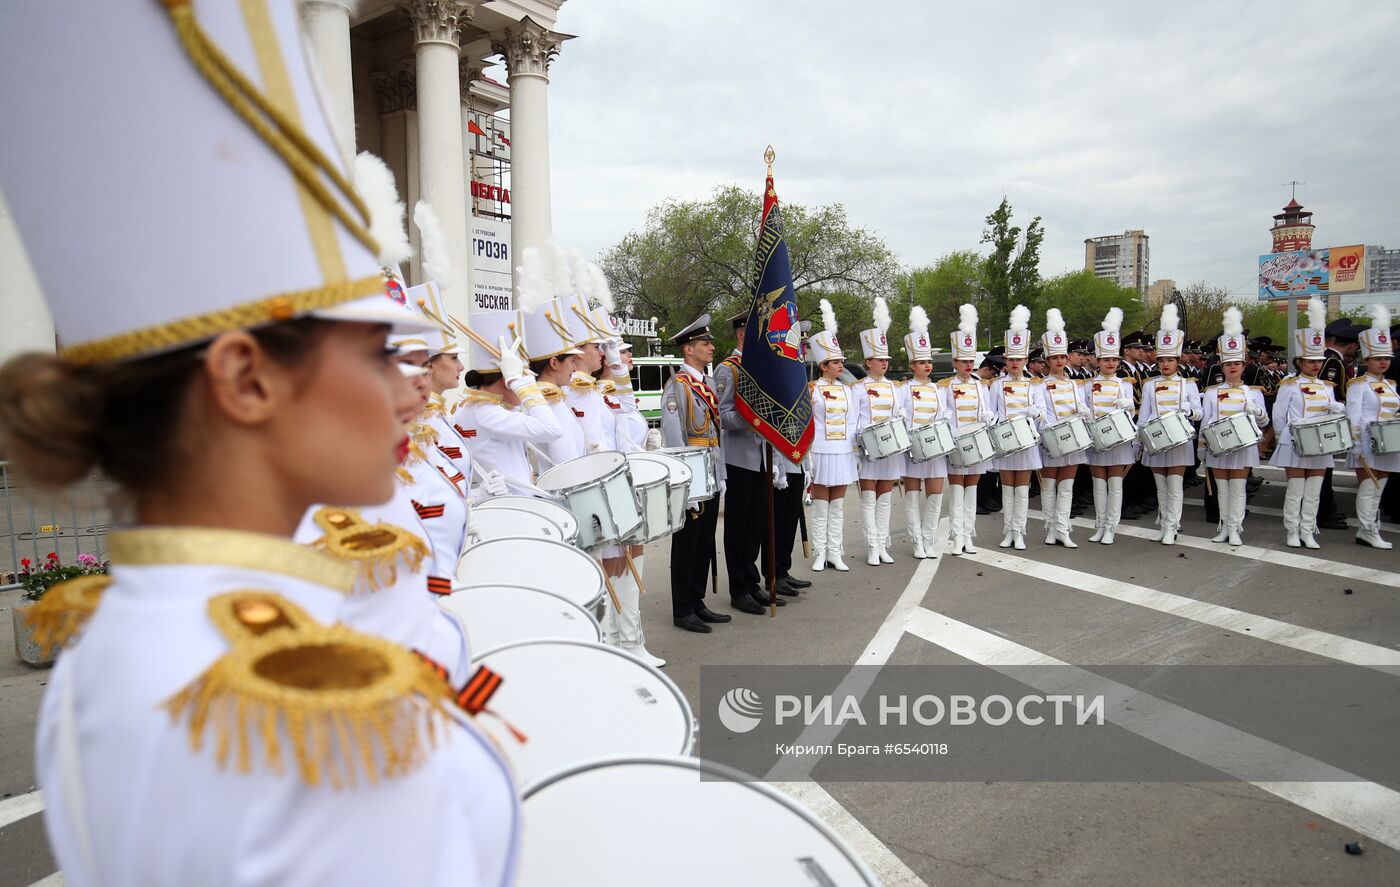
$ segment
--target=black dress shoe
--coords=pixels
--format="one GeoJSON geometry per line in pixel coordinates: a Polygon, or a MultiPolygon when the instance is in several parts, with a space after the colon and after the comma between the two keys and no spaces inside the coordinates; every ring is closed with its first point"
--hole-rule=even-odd
{"type": "MultiPolygon", "coordinates": [[[[757,602],[765,609],[769,606],[769,596],[768,592],[765,588],[763,591],[754,593],[752,597],[757,602]]],[[[780,596],[784,594],[780,585],[778,589],[778,597],[776,597],[776,606],[781,607],[786,605],[786,601],[780,596]]]]}
{"type": "Polygon", "coordinates": [[[765,606],[752,597],[747,597],[736,600],[731,600],[731,607],[741,612],[754,615],[763,615],[765,611],[765,606]]]}
{"type": "Polygon", "coordinates": [[[682,617],[673,617],[673,624],[678,627],[688,631],[699,633],[708,633],[712,632],[712,628],[693,613],[682,617]]]}
{"type": "Polygon", "coordinates": [[[695,615],[705,623],[718,624],[729,623],[733,617],[728,614],[721,614],[711,610],[702,603],[695,608],[695,615]]]}
{"type": "Polygon", "coordinates": [[[796,578],[789,575],[780,577],[780,582],[784,582],[798,589],[806,588],[812,585],[811,581],[796,578]]]}
{"type": "Polygon", "coordinates": [[[788,583],[784,580],[780,580],[776,590],[778,595],[789,597],[798,597],[800,593],[799,590],[788,583]]]}
{"type": "Polygon", "coordinates": [[[991,514],[991,510],[979,504],[976,508],[976,514],[980,515],[984,515],[991,514]]]}

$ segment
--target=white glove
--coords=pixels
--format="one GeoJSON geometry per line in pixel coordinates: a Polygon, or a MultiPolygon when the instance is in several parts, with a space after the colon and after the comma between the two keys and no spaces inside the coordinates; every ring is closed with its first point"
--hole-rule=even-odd
{"type": "Polygon", "coordinates": [[[619,344],[618,340],[612,339],[608,339],[603,346],[603,350],[606,363],[611,368],[621,365],[621,357],[619,344]]]}
{"type": "Polygon", "coordinates": [[[481,480],[480,485],[487,495],[494,497],[504,496],[508,494],[508,488],[504,476],[501,472],[492,470],[486,473],[481,480]]]}
{"type": "Polygon", "coordinates": [[[780,466],[775,466],[773,482],[775,490],[787,490],[788,484],[787,473],[782,470],[780,466]]]}
{"type": "Polygon", "coordinates": [[[501,337],[498,341],[500,356],[497,360],[497,365],[500,369],[505,380],[513,391],[519,385],[530,381],[526,368],[526,364],[519,352],[521,342],[518,336],[514,343],[508,343],[506,337],[501,337]]]}
{"type": "Polygon", "coordinates": [[[1251,402],[1247,404],[1247,409],[1248,413],[1258,419],[1262,419],[1266,416],[1266,411],[1264,407],[1256,403],[1251,402]]]}
{"type": "Polygon", "coordinates": [[[1132,410],[1134,406],[1134,401],[1130,396],[1125,398],[1122,398],[1117,401],[1117,408],[1125,410],[1132,410]]]}
{"type": "Polygon", "coordinates": [[[1332,414],[1340,414],[1345,413],[1346,410],[1345,405],[1337,402],[1329,402],[1327,406],[1328,412],[1332,414]]]}
{"type": "Polygon", "coordinates": [[[1039,421],[1044,418],[1045,412],[1038,407],[1031,406],[1028,410],[1026,414],[1027,415],[1034,420],[1039,421]]]}

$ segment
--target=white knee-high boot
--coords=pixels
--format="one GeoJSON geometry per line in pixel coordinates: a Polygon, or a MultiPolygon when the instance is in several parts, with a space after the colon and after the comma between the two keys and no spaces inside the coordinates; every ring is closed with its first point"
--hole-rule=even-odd
{"type": "Polygon", "coordinates": [[[1155,472],[1152,472],[1156,489],[1158,506],[1156,522],[1159,529],[1154,541],[1162,541],[1165,536],[1165,516],[1168,506],[1168,495],[1166,491],[1166,475],[1155,472]]]}
{"type": "Polygon", "coordinates": [[[1113,544],[1115,540],[1115,533],[1121,519],[1121,514],[1123,495],[1123,476],[1114,476],[1106,478],[1107,496],[1105,526],[1105,532],[1099,541],[1103,544],[1113,544]]]}
{"type": "MultiPolygon", "coordinates": [[[[666,661],[650,653],[645,647],[645,636],[640,615],[640,597],[642,589],[630,570],[626,570],[619,579],[613,581],[623,608],[616,614],[618,631],[617,636],[617,646],[656,668],[664,667],[666,661]]],[[[644,576],[645,554],[632,558],[638,576],[644,576]]]]}
{"type": "Polygon", "coordinates": [[[844,550],[844,498],[830,500],[828,504],[827,523],[826,561],[837,571],[843,572],[850,571],[843,558],[844,550]]]}
{"type": "Polygon", "coordinates": [[[829,507],[828,501],[814,498],[809,516],[809,537],[812,545],[814,558],[811,567],[811,571],[818,572],[824,570],[826,566],[827,526],[829,507]]]}
{"type": "Polygon", "coordinates": [[[913,545],[913,554],[916,559],[922,559],[926,557],[921,520],[922,516],[923,494],[922,490],[916,490],[912,492],[906,491],[904,497],[907,531],[913,545]]]}
{"type": "Polygon", "coordinates": [[[1042,478],[1040,502],[1044,519],[1045,531],[1045,544],[1052,545],[1056,543],[1056,522],[1058,513],[1056,500],[1057,492],[1057,483],[1056,479],[1042,478]]]}
{"type": "Polygon", "coordinates": [[[876,543],[879,563],[893,563],[893,559],[886,548],[889,532],[893,495],[893,491],[877,496],[876,513],[876,524],[877,528],[876,543]]]}
{"type": "Polygon", "coordinates": [[[1357,515],[1359,527],[1356,537],[1356,542],[1383,550],[1389,550],[1394,546],[1380,535],[1380,517],[1379,513],[1380,499],[1389,478],[1373,480],[1365,478],[1360,482],[1357,497],[1357,515]]]}
{"type": "Polygon", "coordinates": [[[939,556],[941,544],[939,529],[943,498],[942,492],[934,494],[926,494],[921,523],[924,558],[935,558],[939,556]]]}
{"type": "Polygon", "coordinates": [[[876,511],[877,496],[875,490],[861,490],[860,494],[862,513],[862,530],[867,549],[867,564],[874,566],[880,563],[878,549],[881,539],[878,529],[876,511]]]}
{"type": "Polygon", "coordinates": [[[999,548],[1009,548],[1013,545],[1016,528],[1015,488],[1002,483],[1002,490],[1003,538],[999,544],[999,548]]]}
{"type": "Polygon", "coordinates": [[[1074,479],[1064,479],[1057,484],[1056,497],[1056,513],[1055,528],[1056,540],[1063,546],[1069,548],[1078,548],[1077,544],[1071,539],[1071,511],[1073,503],[1073,497],[1074,479]]]}
{"type": "Polygon", "coordinates": [[[966,554],[978,554],[973,541],[976,537],[977,499],[976,485],[964,488],[963,505],[963,526],[965,535],[963,549],[966,554]]]}
{"type": "Polygon", "coordinates": [[[1180,522],[1184,498],[1183,492],[1184,476],[1179,474],[1171,474],[1166,476],[1167,501],[1162,512],[1164,523],[1163,527],[1162,544],[1169,545],[1175,544],[1180,522]]]}
{"type": "Polygon", "coordinates": [[[1242,531],[1247,499],[1247,478],[1234,478],[1227,481],[1230,491],[1230,508],[1228,544],[1237,546],[1242,544],[1242,531]]]}
{"type": "Polygon", "coordinates": [[[1014,548],[1018,550],[1026,550],[1024,538],[1028,513],[1029,484],[1014,487],[1015,509],[1015,519],[1013,543],[1014,548]]]}
{"type": "Polygon", "coordinates": [[[1231,506],[1233,491],[1230,485],[1230,481],[1217,478],[1215,482],[1215,490],[1217,498],[1219,518],[1218,531],[1211,541],[1215,543],[1223,543],[1228,541],[1231,525],[1231,506]]]}
{"type": "Polygon", "coordinates": [[[1107,478],[1091,477],[1095,515],[1095,532],[1090,536],[1089,542],[1101,542],[1107,525],[1107,514],[1108,482],[1107,478]]]}
{"type": "Polygon", "coordinates": [[[1317,549],[1321,546],[1314,537],[1318,530],[1316,520],[1320,502],[1320,490],[1324,479],[1322,475],[1306,477],[1305,481],[1299,523],[1299,535],[1304,548],[1317,549]]]}
{"type": "Polygon", "coordinates": [[[952,538],[950,552],[954,555],[961,555],[966,541],[966,531],[964,524],[963,504],[965,489],[961,484],[949,483],[948,488],[950,528],[952,538]]]}
{"type": "Polygon", "coordinates": [[[1295,549],[1302,546],[1300,535],[1301,524],[1300,520],[1305,479],[1301,477],[1293,477],[1287,479],[1283,510],[1283,521],[1286,534],[1286,545],[1295,549]]]}

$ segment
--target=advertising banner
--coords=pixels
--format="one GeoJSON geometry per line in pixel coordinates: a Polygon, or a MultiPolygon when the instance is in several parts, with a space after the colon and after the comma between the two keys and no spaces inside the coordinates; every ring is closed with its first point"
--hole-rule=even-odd
{"type": "Polygon", "coordinates": [[[1365,263],[1365,245],[1330,247],[1328,264],[1330,292],[1339,293],[1362,292],[1366,286],[1365,263]]]}
{"type": "Polygon", "coordinates": [[[471,310],[510,310],[514,307],[512,295],[511,222],[504,220],[472,216],[469,240],[473,265],[473,294],[471,310]]]}
{"type": "Polygon", "coordinates": [[[1258,267],[1258,298],[1262,301],[1319,295],[1325,296],[1329,291],[1329,249],[1294,251],[1260,255],[1258,267]]]}

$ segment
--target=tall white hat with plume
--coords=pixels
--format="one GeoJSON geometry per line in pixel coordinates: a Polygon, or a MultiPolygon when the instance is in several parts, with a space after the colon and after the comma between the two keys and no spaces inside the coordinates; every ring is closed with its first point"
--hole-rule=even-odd
{"type": "Polygon", "coordinates": [[[1238,307],[1232,305],[1225,309],[1222,316],[1222,334],[1217,341],[1217,354],[1220,362],[1240,362],[1245,361],[1248,345],[1243,333],[1242,312],[1238,307]]]}
{"type": "Polygon", "coordinates": [[[874,301],[873,318],[875,327],[861,332],[860,337],[863,355],[867,359],[877,358],[886,360],[890,357],[886,333],[891,323],[891,317],[886,300],[882,297],[876,297],[874,301]]]}
{"type": "Polygon", "coordinates": [[[1042,347],[1047,357],[1053,355],[1068,355],[1069,342],[1065,329],[1065,323],[1060,308],[1048,308],[1046,315],[1046,331],[1042,336],[1042,347]]]}
{"type": "Polygon", "coordinates": [[[932,359],[932,346],[928,330],[929,326],[929,318],[925,309],[919,305],[915,305],[911,308],[909,319],[910,331],[904,338],[904,347],[910,361],[932,359]]]}
{"type": "Polygon", "coordinates": [[[1026,359],[1029,355],[1031,337],[1029,327],[1030,311],[1025,305],[1017,305],[1010,314],[1009,326],[1004,335],[1005,357],[1026,359]]]}
{"type": "Polygon", "coordinates": [[[1295,330],[1295,357],[1302,359],[1324,359],[1326,350],[1326,300],[1318,297],[1311,297],[1307,309],[1308,324],[1306,328],[1295,330]]]}
{"type": "Polygon", "coordinates": [[[1101,331],[1094,335],[1095,358],[1119,358],[1121,354],[1121,327],[1124,315],[1121,308],[1115,306],[1110,308],[1101,324],[1101,331]]]}
{"type": "Polygon", "coordinates": [[[959,322],[958,329],[950,334],[951,348],[954,360],[975,360],[977,356],[977,329],[979,321],[978,311],[974,305],[965,303],[959,307],[959,322]]]}
{"type": "Polygon", "coordinates": [[[1156,354],[1157,358],[1166,357],[1173,357],[1180,358],[1183,345],[1183,334],[1179,327],[1179,314],[1177,306],[1173,303],[1168,303],[1163,306],[1156,338],[1156,354]]]}
{"type": "Polygon", "coordinates": [[[812,361],[818,364],[835,359],[845,359],[836,335],[838,326],[834,310],[829,300],[822,298],[819,303],[823,329],[811,336],[809,343],[809,354],[812,361]]]}
{"type": "Polygon", "coordinates": [[[1362,331],[1358,336],[1362,358],[1393,356],[1393,343],[1390,331],[1391,312],[1385,305],[1374,304],[1371,311],[1372,324],[1370,328],[1362,331]]]}

